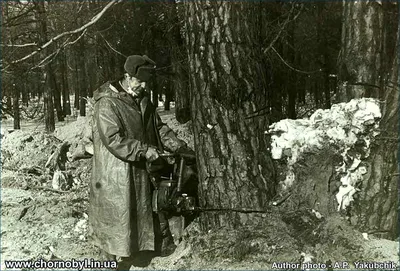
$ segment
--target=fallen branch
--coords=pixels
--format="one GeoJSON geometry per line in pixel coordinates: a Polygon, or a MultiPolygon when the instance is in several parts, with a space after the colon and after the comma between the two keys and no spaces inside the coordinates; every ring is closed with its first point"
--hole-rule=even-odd
{"type": "Polygon", "coordinates": [[[64,191],[51,188],[43,186],[30,186],[26,188],[30,189],[34,189],[47,191],[52,192],[58,193],[62,194],[70,192],[68,191],[64,191]]]}

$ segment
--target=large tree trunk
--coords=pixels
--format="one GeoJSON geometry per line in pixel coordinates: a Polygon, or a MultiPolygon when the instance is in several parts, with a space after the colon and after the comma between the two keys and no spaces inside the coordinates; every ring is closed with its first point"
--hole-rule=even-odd
{"type": "MultiPolygon", "coordinates": [[[[210,208],[239,209],[264,209],[275,192],[274,169],[268,150],[268,143],[264,135],[267,125],[266,116],[246,119],[248,115],[257,110],[256,101],[264,100],[264,91],[259,85],[259,72],[263,72],[259,67],[259,58],[254,50],[256,37],[253,32],[258,22],[258,17],[254,15],[260,6],[252,2],[205,1],[186,1],[187,18],[186,27],[189,58],[192,105],[193,112],[192,119],[194,128],[196,152],[198,160],[200,185],[199,189],[201,206],[210,208]]],[[[202,214],[201,223],[203,230],[222,226],[235,227],[262,219],[260,214],[235,212],[208,212],[202,214]]]]}
{"type": "Polygon", "coordinates": [[[342,44],[341,55],[339,65],[339,94],[338,101],[348,101],[353,98],[368,97],[379,97],[380,84],[381,49],[382,51],[382,5],[376,1],[343,1],[343,15],[342,44]]]}
{"type": "MultiPolygon", "coordinates": [[[[44,83],[44,92],[45,117],[45,126],[47,132],[53,132],[55,129],[55,121],[53,99],[53,90],[51,86],[52,82],[52,78],[53,74],[50,65],[46,65],[43,69],[44,83]]],[[[34,1],[35,7],[37,11],[37,19],[39,23],[39,36],[40,44],[46,43],[47,39],[47,19],[45,5],[44,1],[34,1]]],[[[45,58],[48,54],[48,49],[45,49],[40,53],[41,59],[45,58]]]]}
{"type": "MultiPolygon", "coordinates": [[[[377,141],[372,150],[370,159],[371,163],[370,169],[367,177],[363,180],[360,196],[360,200],[355,209],[356,213],[353,222],[360,227],[366,232],[372,232],[377,233],[382,237],[393,239],[397,238],[399,233],[398,214],[398,184],[399,176],[398,153],[399,131],[399,105],[398,100],[400,80],[398,75],[399,71],[398,67],[399,35],[397,25],[388,25],[392,22],[399,22],[398,14],[391,13],[389,23],[385,25],[387,32],[392,34],[386,36],[383,40],[386,51],[386,58],[388,62],[384,63],[387,68],[381,70],[387,71],[382,74],[383,80],[382,86],[384,93],[383,97],[384,101],[382,109],[383,116],[380,125],[381,134],[377,137],[377,141]],[[392,37],[394,33],[397,33],[397,44],[392,37]]],[[[396,12],[397,7],[390,3],[392,10],[384,10],[386,16],[390,15],[390,11],[396,12]]]]}

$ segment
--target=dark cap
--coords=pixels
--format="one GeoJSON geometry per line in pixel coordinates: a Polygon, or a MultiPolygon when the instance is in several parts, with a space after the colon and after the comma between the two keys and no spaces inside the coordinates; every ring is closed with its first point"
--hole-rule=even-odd
{"type": "Polygon", "coordinates": [[[124,69],[129,75],[134,77],[144,82],[148,81],[151,77],[155,70],[155,67],[156,63],[148,57],[145,55],[142,56],[138,55],[131,55],[133,56],[128,56],[124,65],[124,69]]]}

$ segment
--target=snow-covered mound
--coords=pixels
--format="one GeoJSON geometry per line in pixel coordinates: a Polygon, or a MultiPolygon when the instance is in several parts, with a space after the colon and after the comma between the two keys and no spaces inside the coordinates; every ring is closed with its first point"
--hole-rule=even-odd
{"type": "Polygon", "coordinates": [[[301,119],[295,120],[285,119],[271,125],[266,133],[271,134],[271,151],[273,159],[287,159],[288,171],[285,182],[282,185],[284,189],[290,187],[295,180],[294,172],[292,170],[292,166],[307,152],[314,152],[327,146],[332,146],[343,156],[343,164],[337,167],[337,172],[343,173],[344,177],[341,178],[342,185],[339,189],[339,193],[336,195],[339,206],[338,210],[346,208],[353,199],[353,195],[357,190],[354,185],[362,180],[362,176],[367,172],[366,168],[361,164],[361,159],[368,157],[369,153],[370,142],[375,136],[379,134],[379,122],[381,115],[379,105],[377,100],[370,98],[365,98],[361,99],[354,99],[347,103],[334,104],[331,109],[322,110],[322,109],[317,110],[309,119],[301,119]]]}

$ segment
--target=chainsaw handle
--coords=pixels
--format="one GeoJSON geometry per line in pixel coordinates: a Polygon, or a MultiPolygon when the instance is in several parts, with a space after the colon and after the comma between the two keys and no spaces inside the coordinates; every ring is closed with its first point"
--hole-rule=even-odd
{"type": "Polygon", "coordinates": [[[195,159],[196,157],[195,155],[182,153],[162,153],[160,154],[159,155],[159,156],[164,158],[173,157],[179,157],[191,159],[195,159]]]}

